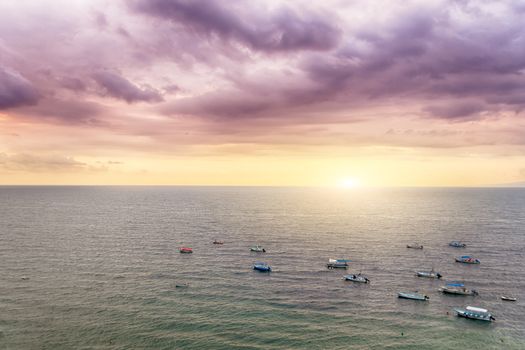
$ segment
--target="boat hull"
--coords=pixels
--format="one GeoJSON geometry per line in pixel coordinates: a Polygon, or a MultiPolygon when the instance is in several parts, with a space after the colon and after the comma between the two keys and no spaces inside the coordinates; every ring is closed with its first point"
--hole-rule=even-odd
{"type": "Polygon", "coordinates": [[[423,295],[408,293],[398,293],[398,298],[414,300],[421,301],[426,301],[430,298],[428,297],[423,295]]]}
{"type": "Polygon", "coordinates": [[[468,310],[455,309],[457,316],[473,320],[475,320],[487,322],[491,322],[495,319],[489,314],[485,315],[481,315],[470,312],[466,311],[468,310]]]}

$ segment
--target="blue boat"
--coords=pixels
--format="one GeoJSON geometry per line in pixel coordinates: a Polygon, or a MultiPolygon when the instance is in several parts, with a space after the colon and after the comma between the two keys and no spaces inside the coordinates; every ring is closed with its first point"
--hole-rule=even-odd
{"type": "Polygon", "coordinates": [[[457,316],[475,320],[486,321],[491,322],[495,320],[494,316],[486,309],[476,307],[468,306],[464,309],[456,308],[454,310],[457,314],[457,316]]]}
{"type": "Polygon", "coordinates": [[[460,257],[455,258],[455,259],[456,262],[468,264],[480,264],[480,260],[472,257],[470,256],[462,256],[460,257]]]}
{"type": "Polygon", "coordinates": [[[271,272],[271,267],[266,263],[260,262],[256,262],[253,267],[253,269],[258,271],[265,272],[271,272]]]}
{"type": "Polygon", "coordinates": [[[466,246],[466,244],[459,241],[453,241],[449,243],[449,246],[459,248],[465,248],[466,246]]]}

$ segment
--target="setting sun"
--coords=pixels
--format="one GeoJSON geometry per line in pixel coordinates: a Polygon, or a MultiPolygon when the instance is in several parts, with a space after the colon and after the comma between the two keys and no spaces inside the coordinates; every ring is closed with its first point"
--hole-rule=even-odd
{"type": "Polygon", "coordinates": [[[355,178],[346,178],[340,181],[340,187],[347,188],[352,188],[361,187],[361,183],[359,179],[355,178]]]}

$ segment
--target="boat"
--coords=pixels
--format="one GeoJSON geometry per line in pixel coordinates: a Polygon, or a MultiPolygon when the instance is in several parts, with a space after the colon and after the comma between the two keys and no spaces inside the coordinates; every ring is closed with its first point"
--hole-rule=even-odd
{"type": "Polygon", "coordinates": [[[362,283],[370,283],[370,280],[365,276],[360,273],[358,274],[353,274],[345,275],[344,278],[346,281],[350,281],[362,283]]]}
{"type": "Polygon", "coordinates": [[[266,250],[262,247],[258,245],[256,246],[254,246],[250,248],[250,251],[257,252],[266,252],[266,250]]]}
{"type": "Polygon", "coordinates": [[[461,295],[468,296],[474,296],[478,295],[478,292],[474,290],[470,290],[465,287],[464,284],[460,283],[450,283],[445,286],[442,287],[438,290],[445,294],[461,295]]]}
{"type": "Polygon", "coordinates": [[[413,300],[426,301],[430,299],[427,295],[420,294],[416,291],[417,292],[399,292],[398,294],[398,298],[409,299],[413,300]]]}
{"type": "Polygon", "coordinates": [[[266,263],[258,262],[256,262],[253,267],[253,269],[258,271],[265,272],[271,272],[272,270],[270,266],[266,263]]]}
{"type": "Polygon", "coordinates": [[[224,242],[223,241],[219,241],[215,240],[214,239],[213,244],[220,245],[224,244],[224,242]]]}
{"type": "Polygon", "coordinates": [[[457,248],[465,248],[466,246],[466,244],[459,241],[453,241],[449,243],[449,246],[457,248]]]}
{"type": "Polygon", "coordinates": [[[455,308],[454,310],[457,314],[457,316],[466,318],[471,319],[491,322],[495,320],[495,319],[491,313],[486,309],[476,307],[468,306],[464,309],[455,308]]]}
{"type": "Polygon", "coordinates": [[[176,284],[175,287],[178,288],[185,288],[189,287],[189,284],[187,283],[183,283],[179,284],[176,284]]]}
{"type": "Polygon", "coordinates": [[[417,271],[416,274],[419,277],[431,278],[435,278],[439,279],[443,277],[442,276],[439,272],[435,272],[433,269],[430,271],[417,271]]]}
{"type": "Polygon", "coordinates": [[[409,248],[414,249],[423,249],[423,245],[417,244],[409,244],[405,247],[409,248]]]}
{"type": "Polygon", "coordinates": [[[455,260],[456,262],[468,264],[480,264],[480,260],[472,257],[470,256],[462,256],[460,257],[456,257],[455,260]]]}
{"type": "Polygon", "coordinates": [[[501,299],[505,301],[517,301],[517,298],[516,297],[506,296],[501,296],[501,299]]]}
{"type": "Polygon", "coordinates": [[[192,248],[186,247],[182,247],[179,249],[180,253],[184,253],[188,254],[189,253],[193,253],[193,252],[192,248]]]}
{"type": "Polygon", "coordinates": [[[345,270],[348,266],[348,262],[351,260],[343,259],[329,259],[329,261],[327,265],[327,268],[331,269],[336,268],[345,268],[345,270]]]}

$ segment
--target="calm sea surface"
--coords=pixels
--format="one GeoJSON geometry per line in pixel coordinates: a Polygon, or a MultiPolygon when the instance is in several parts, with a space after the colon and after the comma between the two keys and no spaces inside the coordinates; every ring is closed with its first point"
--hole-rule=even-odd
{"type": "Polygon", "coordinates": [[[525,189],[409,189],[347,190],[294,188],[174,187],[0,187],[0,349],[525,349],[525,189]],[[493,325],[454,317],[452,308],[468,305],[489,308],[498,320],[493,325]],[[344,270],[326,270],[327,258],[351,258],[349,273],[364,272],[372,282],[368,285],[342,281],[344,270]],[[480,292],[479,297],[458,297],[442,295],[436,290],[447,281],[461,281],[480,292]],[[422,291],[431,297],[428,303],[397,299],[397,291],[422,291]],[[444,281],[417,278],[414,271],[433,267],[444,275],[444,281]],[[482,260],[477,267],[454,262],[454,256],[470,254],[482,260]],[[270,275],[251,270],[254,261],[266,261],[275,269],[270,275]],[[449,248],[448,241],[459,239],[469,244],[466,249],[449,248]],[[266,254],[250,253],[249,247],[258,243],[268,249],[266,254]],[[519,297],[516,303],[500,301],[502,293],[519,297]],[[194,254],[182,255],[177,250],[182,245],[193,247],[194,254]],[[406,243],[423,243],[424,250],[406,249],[406,243]],[[214,239],[226,241],[223,246],[211,244],[214,239]],[[189,282],[189,288],[175,287],[189,282]]]}

